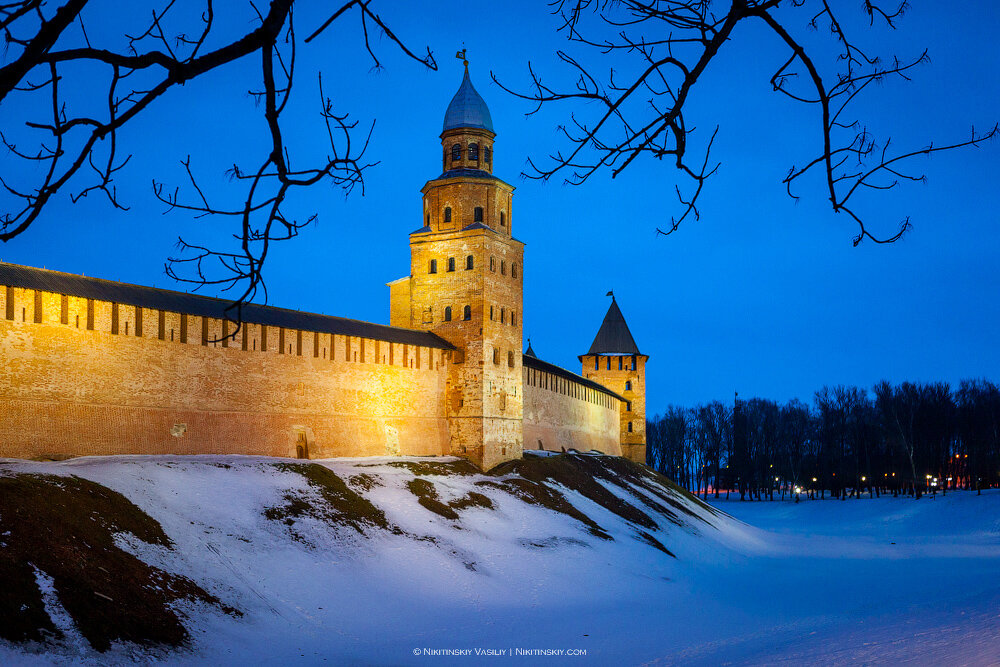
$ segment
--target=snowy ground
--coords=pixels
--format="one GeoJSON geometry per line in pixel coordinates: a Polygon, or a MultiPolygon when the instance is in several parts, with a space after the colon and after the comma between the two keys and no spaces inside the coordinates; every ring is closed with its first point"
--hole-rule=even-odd
{"type": "Polygon", "coordinates": [[[1000,665],[1000,492],[989,491],[980,496],[963,492],[918,500],[891,497],[842,501],[764,502],[712,501],[716,507],[756,527],[768,548],[736,567],[718,571],[712,586],[717,596],[733,590],[731,601],[754,618],[741,633],[735,624],[719,623],[720,639],[715,643],[688,646],[682,653],[664,660],[663,664],[722,662],[733,664],[785,663],[856,664],[882,663],[1000,665]]]}
{"type": "Polygon", "coordinates": [[[599,539],[574,519],[481,484],[483,475],[427,475],[444,502],[477,491],[489,497],[495,508],[470,507],[454,522],[426,510],[407,487],[415,474],[383,458],[322,461],[344,480],[366,473],[378,482],[363,494],[406,534],[344,531],[305,517],[290,526],[263,517],[264,508],[280,505],[287,492],[311,493],[303,478],[252,457],[114,457],[80,459],[58,464],[2,461],[0,474],[31,471],[82,476],[122,493],[162,525],[177,547],[172,551],[124,539],[122,543],[148,562],[191,579],[246,614],[238,620],[212,609],[185,608],[193,647],[155,656],[125,645],[99,655],[77,640],[36,654],[0,641],[0,664],[101,663],[155,659],[170,664],[468,664],[473,662],[624,665],[805,663],[822,664],[890,663],[987,665],[1000,663],[1000,493],[950,494],[945,498],[755,503],[719,502],[714,505],[742,521],[700,510],[705,519],[677,526],[663,520],[653,535],[677,556],[672,558],[637,538],[636,527],[573,491],[564,495],[615,539],[599,539]],[[585,655],[510,658],[518,650],[585,650],[585,655]],[[424,650],[470,650],[470,657],[429,656],[424,650]],[[497,657],[475,656],[476,649],[508,653],[497,657]]]}

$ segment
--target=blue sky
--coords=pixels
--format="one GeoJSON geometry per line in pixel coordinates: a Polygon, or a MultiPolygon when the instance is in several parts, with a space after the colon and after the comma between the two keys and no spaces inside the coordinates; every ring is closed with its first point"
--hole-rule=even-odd
{"type": "MultiPolygon", "coordinates": [[[[654,234],[677,211],[673,191],[677,176],[669,164],[642,159],[615,180],[602,173],[578,187],[520,179],[528,155],[540,160],[562,145],[554,129],[571,109],[556,107],[526,119],[529,104],[510,97],[490,81],[489,71],[513,87],[526,86],[528,60],[551,82],[570,81],[552,53],[566,46],[543,2],[485,3],[468,14],[468,2],[384,3],[379,10],[398,35],[418,51],[430,45],[441,67],[434,73],[404,58],[384,40],[375,44],[386,69],[372,73],[352,19],[300,48],[297,89],[284,122],[293,155],[309,156],[322,140],[315,75],[319,68],[333,104],[365,125],[376,119],[369,157],[380,162],[368,172],[365,194],[344,195],[323,185],[298,195],[291,210],[319,212],[319,224],[274,250],[266,272],[271,304],[377,322],[388,322],[388,283],[408,271],[407,233],[420,225],[420,186],[440,172],[439,135],[444,110],[461,80],[462,66],[452,55],[465,44],[474,84],[490,106],[496,130],[495,172],[517,187],[512,221],[514,235],[526,243],[524,329],[540,357],[576,371],[601,321],[612,288],[641,349],[650,356],[648,412],[740,395],[807,399],[823,384],[871,385],[880,379],[957,381],[970,376],[1000,380],[999,233],[1000,142],[914,162],[928,181],[863,201],[874,229],[889,233],[909,214],[915,228],[894,246],[851,245],[856,230],[849,221],[832,213],[817,182],[807,184],[798,203],[788,198],[780,181],[789,167],[811,157],[819,137],[817,112],[772,94],[768,80],[785,54],[776,40],[754,26],[740,27],[693,95],[688,117],[702,141],[719,125],[714,154],[723,164],[703,195],[700,218],[668,238],[654,234]]],[[[213,220],[194,220],[181,213],[165,214],[150,192],[151,178],[183,185],[179,161],[189,154],[212,197],[238,196],[222,173],[232,163],[254,164],[262,153],[262,119],[247,91],[258,68],[245,62],[171,92],[118,139],[134,156],[116,183],[130,211],[116,211],[95,196],[73,205],[61,198],[22,236],[0,247],[0,260],[176,289],[162,269],[177,237],[220,244],[232,230],[213,220]]],[[[1000,14],[984,3],[915,3],[894,33],[859,33],[878,52],[916,55],[926,46],[932,59],[905,86],[890,81],[865,97],[855,111],[874,130],[912,148],[966,137],[972,124],[985,129],[1000,119],[1000,62],[992,45],[1000,29],[1000,14]]],[[[120,31],[132,17],[93,14],[87,27],[95,41],[120,31]]],[[[800,13],[787,12],[792,32],[820,45],[826,36],[809,32],[800,13]]],[[[300,34],[322,19],[304,4],[296,17],[300,34]]],[[[4,131],[17,131],[9,101],[0,111],[4,131]]],[[[609,63],[584,55],[603,70],[609,63]]]]}

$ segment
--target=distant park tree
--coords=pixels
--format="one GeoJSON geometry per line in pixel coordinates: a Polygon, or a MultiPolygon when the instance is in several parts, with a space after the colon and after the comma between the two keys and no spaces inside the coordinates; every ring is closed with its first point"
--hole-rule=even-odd
{"type": "Polygon", "coordinates": [[[687,409],[675,406],[648,421],[647,432],[650,464],[689,489],[707,488],[708,480],[716,491],[739,490],[741,500],[774,500],[775,489],[798,500],[800,488],[811,499],[824,499],[827,489],[835,499],[862,498],[864,490],[872,497],[912,493],[915,498],[941,490],[1000,488],[1000,388],[986,380],[965,380],[953,392],[947,383],[878,383],[872,391],[850,386],[823,387],[815,393],[812,407],[794,399],[782,406],[766,399],[735,399],[732,408],[717,401],[687,409]],[[716,442],[721,442],[719,464],[715,463],[716,442]]]}
{"type": "Polygon", "coordinates": [[[856,228],[855,246],[866,238],[878,243],[894,242],[911,226],[907,216],[889,236],[872,233],[865,216],[857,206],[859,193],[891,189],[902,182],[922,180],[922,176],[907,170],[909,160],[917,156],[979,144],[996,136],[997,126],[945,144],[930,143],[911,149],[897,149],[888,137],[878,138],[853,113],[853,105],[864,92],[891,78],[908,79],[915,67],[929,60],[925,50],[908,59],[878,56],[863,49],[859,32],[881,28],[894,29],[907,7],[906,1],[837,3],[826,0],[553,0],[554,13],[560,18],[560,30],[571,42],[600,55],[592,59],[563,49],[556,53],[572,74],[566,84],[555,84],[529,64],[531,83],[526,91],[498,81],[507,91],[535,103],[533,113],[554,103],[569,103],[569,121],[559,127],[566,145],[543,161],[531,160],[524,176],[546,180],[560,174],[567,183],[580,184],[599,171],[609,170],[613,178],[642,157],[671,160],[686,185],[676,187],[679,212],[657,231],[666,235],[676,231],[686,219],[699,217],[698,201],[706,182],[719,168],[710,154],[719,128],[694,143],[693,134],[700,123],[690,113],[692,94],[724,48],[743,52],[748,60],[758,55],[755,33],[747,29],[752,23],[762,27],[785,47],[786,57],[769,78],[772,90],[808,107],[816,119],[814,135],[795,140],[805,150],[800,165],[792,166],[782,181],[791,197],[798,198],[794,187],[815,172],[822,175],[824,194],[834,212],[846,215],[856,228]],[[855,29],[856,17],[841,16],[860,6],[865,26],[855,29]],[[803,31],[820,35],[818,43],[805,42],[803,31]],[[606,79],[597,74],[593,61],[610,73],[606,79]]]}
{"type": "MultiPolygon", "coordinates": [[[[272,243],[293,238],[317,216],[300,219],[285,214],[292,191],[323,183],[349,192],[361,186],[371,159],[365,154],[371,129],[358,127],[343,110],[336,110],[320,78],[309,83],[316,85],[327,155],[312,165],[297,159],[283,137],[282,115],[297,80],[296,51],[335,24],[355,20],[359,49],[364,48],[375,68],[381,66],[372,43],[380,38],[431,70],[437,67],[429,48],[424,56],[413,53],[375,11],[372,0],[343,0],[322,7],[322,19],[304,26],[306,38],[301,40],[293,19],[293,0],[271,0],[267,3],[218,3],[211,0],[158,0],[150,3],[142,21],[109,40],[90,39],[119,7],[87,0],[7,0],[0,3],[0,29],[6,41],[0,76],[0,136],[8,152],[0,166],[0,241],[8,241],[27,231],[56,196],[67,196],[75,202],[89,195],[103,195],[116,209],[128,207],[114,180],[143,145],[126,145],[119,135],[166,95],[207,74],[245,60],[256,64],[244,87],[256,102],[266,146],[251,165],[233,164],[229,174],[235,196],[225,202],[215,201],[198,182],[189,156],[182,162],[189,180],[185,188],[169,187],[154,179],[154,194],[169,207],[232,222],[236,248],[210,248],[179,239],[180,255],[167,261],[167,273],[180,281],[232,291],[232,318],[238,322],[239,307],[266,292],[261,272],[272,243]]],[[[238,76],[244,70],[228,67],[238,76]]]]}
{"type": "Polygon", "coordinates": [[[781,407],[779,448],[782,462],[782,468],[787,479],[791,481],[796,503],[799,498],[799,489],[802,482],[802,469],[808,442],[813,439],[814,424],[808,407],[796,398],[781,407]]]}
{"type": "Polygon", "coordinates": [[[1000,388],[991,382],[983,380],[967,380],[962,382],[955,394],[958,425],[957,429],[960,445],[953,453],[949,452],[949,461],[954,477],[964,480],[966,488],[975,489],[979,495],[984,484],[995,478],[993,472],[1000,469],[1000,388]]]}

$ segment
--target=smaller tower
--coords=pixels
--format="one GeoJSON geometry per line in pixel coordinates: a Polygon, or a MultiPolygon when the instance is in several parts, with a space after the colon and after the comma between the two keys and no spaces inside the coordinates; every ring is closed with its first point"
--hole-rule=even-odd
{"type": "Polygon", "coordinates": [[[583,376],[598,382],[627,399],[621,404],[620,439],[623,456],[639,463],[646,463],[646,431],[645,405],[646,383],[645,365],[649,357],[640,353],[612,292],[608,292],[612,301],[600,328],[588,352],[580,357],[583,376]]]}

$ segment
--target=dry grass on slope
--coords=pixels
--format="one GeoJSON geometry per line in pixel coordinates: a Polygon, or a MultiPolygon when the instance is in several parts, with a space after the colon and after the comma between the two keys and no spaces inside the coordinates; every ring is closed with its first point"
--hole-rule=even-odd
{"type": "Polygon", "coordinates": [[[0,637],[13,641],[42,641],[63,636],[47,611],[39,579],[50,578],[55,595],[81,634],[95,650],[105,651],[117,640],[146,645],[180,646],[189,636],[172,605],[180,599],[203,601],[238,615],[191,580],[152,567],[115,545],[115,533],[126,532],[146,543],[171,548],[173,544],[160,525],[122,495],[96,483],[81,478],[33,474],[0,477],[0,629],[0,637]]]}

